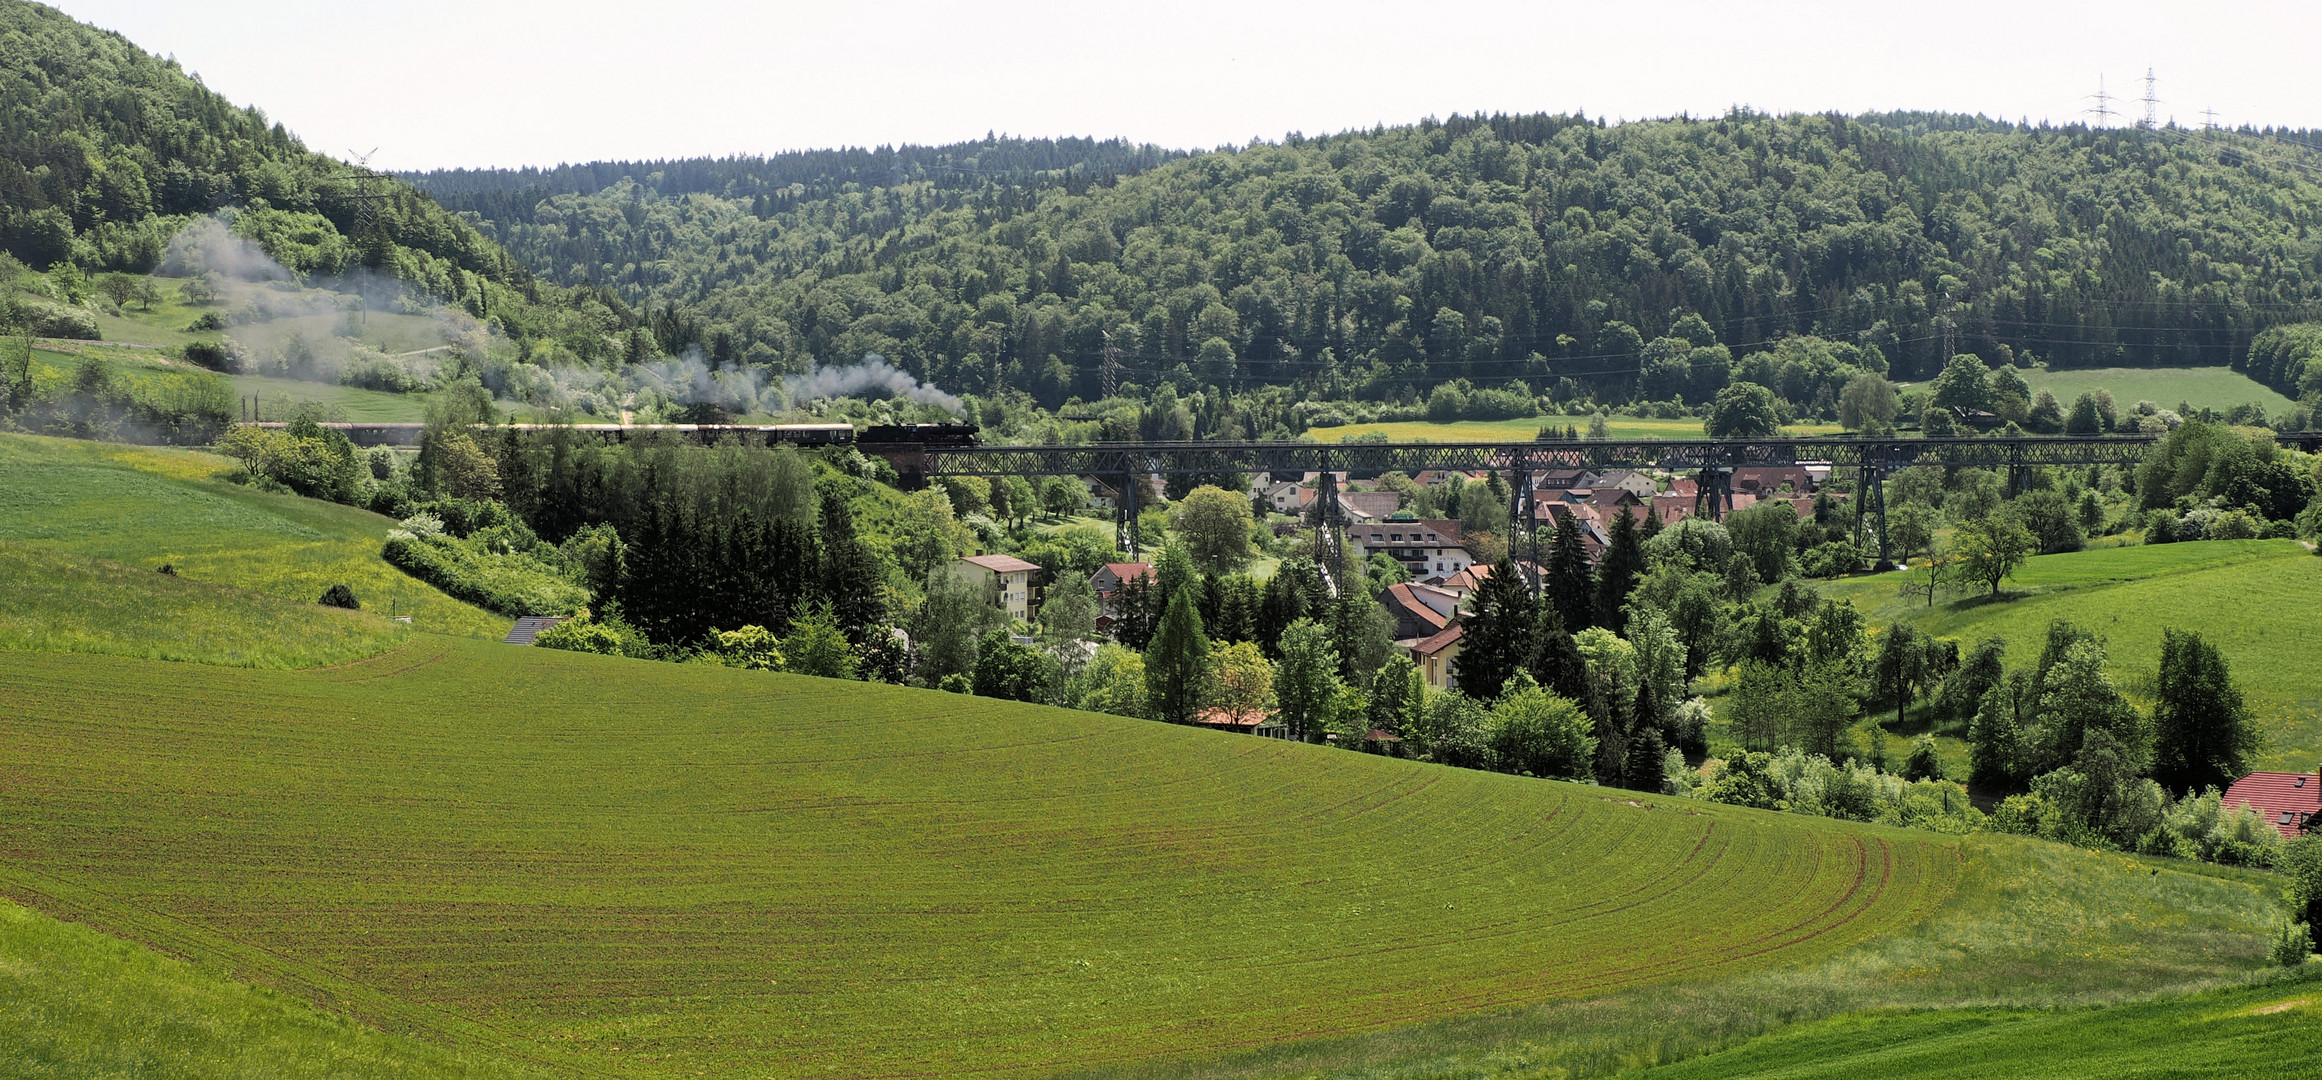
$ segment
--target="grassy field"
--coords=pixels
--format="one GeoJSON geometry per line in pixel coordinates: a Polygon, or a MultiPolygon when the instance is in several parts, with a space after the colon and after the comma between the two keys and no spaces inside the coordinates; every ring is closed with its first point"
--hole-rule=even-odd
{"type": "Polygon", "coordinates": [[[2225,367],[2193,368],[2100,368],[2057,370],[2036,369],[2024,374],[2032,390],[2049,389],[2067,409],[2080,393],[2108,390],[2124,413],[2139,400],[2148,400],[2165,409],[2176,409],[2180,403],[2223,411],[2250,402],[2264,405],[2270,415],[2278,415],[2295,407],[2291,400],[2249,377],[2225,367]]]}
{"type": "MultiPolygon", "coordinates": [[[[1437,422],[1421,421],[1370,423],[1311,429],[1307,435],[1326,444],[1373,433],[1382,433],[1392,441],[1475,442],[1532,441],[1540,429],[1549,424],[1575,427],[1585,433],[1591,418],[1587,416],[1539,417],[1512,420],[1437,422]]],[[[1705,437],[1702,421],[1697,418],[1669,419],[1611,416],[1607,419],[1612,439],[1697,439],[1705,437]]],[[[1837,425],[1803,424],[1785,428],[1784,433],[1803,435],[1831,433],[1840,430],[1837,425]]]]}
{"type": "Polygon", "coordinates": [[[2310,974],[2287,983],[2219,991],[2192,997],[2101,1008],[2054,1011],[1972,1010],[1853,1016],[1786,1030],[1737,1049],[1637,1074],[1638,1080],[1747,1079],[1818,1080],[1863,1077],[1960,1080],[2170,1078],[2314,1077],[2322,1072],[2322,980],[2310,974]]]}
{"type": "Polygon", "coordinates": [[[1107,1080],[1264,1080],[1286,1076],[1326,1080],[1482,1080],[1609,1076],[1735,1047],[1790,1025],[1875,1010],[2050,1009],[2136,1001],[2265,979],[2264,936],[2279,918],[2278,885],[2262,874],[2084,851],[2010,836],[1978,836],[1961,841],[1962,876],[1951,900],[1929,921],[1814,963],[1429,1023],[1361,1038],[1317,1041],[1208,1060],[1091,1073],[1107,1080]]]}
{"type": "Polygon", "coordinates": [[[310,672],[237,671],[97,656],[24,653],[0,669],[1,885],[37,907],[207,961],[383,1026],[483,1052],[632,1075],[1025,1074],[1243,1048],[1816,960],[1918,924],[1944,901],[1961,869],[1954,840],[1401,762],[1319,748],[920,691],[530,650],[424,635],[378,659],[310,672]]]}
{"type": "Polygon", "coordinates": [[[2322,753],[2322,668],[2313,663],[2322,641],[2313,619],[2317,597],[2322,597],[2322,561],[2295,540],[2252,540],[2121,547],[2029,558],[1999,598],[1965,597],[1926,607],[1897,596],[1901,573],[1869,576],[1821,585],[1824,596],[1847,598],[1878,623],[1907,618],[1922,629],[1970,645],[1990,636],[2008,639],[2010,665],[2036,663],[2049,621],[2064,618],[2105,637],[2115,675],[2133,694],[2148,687],[2155,673],[2163,628],[2198,630],[2222,650],[2262,718],[2270,741],[2258,760],[2259,768],[2309,769],[2322,753]]]}
{"type": "Polygon", "coordinates": [[[135,447],[30,436],[0,435],[0,541],[91,557],[145,570],[171,563],[184,579],[238,587],[309,605],[332,584],[348,584],[368,612],[412,616],[417,629],[496,638],[505,634],[510,621],[456,601],[380,560],[379,547],[392,521],[360,509],[245,488],[214,479],[234,466],[228,459],[192,451],[135,447]]]}
{"type": "Polygon", "coordinates": [[[0,542],[0,650],[100,653],[243,667],[298,668],[351,661],[380,653],[408,636],[404,626],[381,616],[289,600],[30,546],[0,542]]]}
{"type": "Polygon", "coordinates": [[[215,970],[190,965],[0,900],[0,1075],[25,1078],[176,1076],[226,1080],[325,1080],[353,1076],[390,1080],[462,1080],[515,1074],[506,1061],[484,1062],[412,1040],[381,1034],[288,997],[229,980],[215,970]]]}
{"type": "MultiPolygon", "coordinates": [[[[357,422],[423,422],[425,403],[421,397],[334,384],[255,375],[224,376],[239,397],[257,397],[262,420],[288,420],[303,406],[316,406],[328,417],[357,422]]],[[[51,394],[68,385],[85,357],[101,358],[118,379],[132,384],[162,376],[197,373],[204,370],[157,350],[89,343],[35,348],[33,371],[35,387],[41,394],[51,394]]]]}

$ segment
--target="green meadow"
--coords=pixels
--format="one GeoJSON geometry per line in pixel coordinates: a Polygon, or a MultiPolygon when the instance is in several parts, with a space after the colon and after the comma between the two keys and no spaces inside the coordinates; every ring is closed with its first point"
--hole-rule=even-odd
{"type": "Polygon", "coordinates": [[[321,1011],[294,997],[236,982],[216,968],[189,964],[104,934],[0,900],[0,1074],[25,1078],[176,1076],[228,1080],[317,1080],[357,1076],[382,1080],[455,1080],[523,1074],[505,1059],[482,1060],[379,1031],[321,1011]]]}
{"type": "Polygon", "coordinates": [[[31,546],[0,541],[0,650],[103,653],[241,667],[296,668],[344,662],[374,655],[405,639],[404,626],[374,613],[347,611],[283,598],[31,546]]]}
{"type": "Polygon", "coordinates": [[[2322,972],[2281,983],[2218,991],[2185,998],[2099,1008],[2047,1010],[1981,1009],[1856,1015],[1781,1031],[1737,1049],[1637,1074],[1638,1080],[1772,1080],[1841,1080],[1860,1077],[1909,1077],[1918,1080],[2119,1080],[2125,1078],[2313,1077],[2322,1073],[2322,972]]]}
{"type": "Polygon", "coordinates": [[[2140,400],[2148,400],[2163,409],[2175,409],[2181,404],[2223,411],[2242,404],[2261,404],[2274,416],[2293,409],[2294,401],[2241,373],[2225,367],[2194,367],[2186,368],[2142,368],[2036,369],[2023,373],[2032,390],[2049,389],[2067,409],[2080,394],[2101,389],[2110,392],[2123,412],[2140,400]]]}
{"type": "Polygon", "coordinates": [[[380,546],[393,521],[364,510],[242,487],[217,478],[235,467],[229,459],[195,451],[125,446],[0,433],[0,541],[100,559],[149,571],[169,563],[185,580],[225,585],[310,604],[333,584],[348,584],[367,612],[411,616],[415,629],[495,638],[505,634],[510,621],[456,601],[394,568],[379,557],[380,546]]]}
{"type": "Polygon", "coordinates": [[[2322,590],[2322,559],[2293,540],[2248,540],[2117,547],[2029,558],[1996,598],[1975,595],[1939,601],[1933,606],[1897,595],[1902,581],[1924,578],[1924,570],[1857,577],[1818,586],[1827,597],[1848,599],[1878,623],[1908,620],[1925,631],[1970,645],[1991,636],[2008,640],[2010,665],[2035,663],[2050,621],[2070,620],[2105,637],[2113,672],[2132,694],[2147,692],[2157,666],[2163,629],[2196,630],[2220,647],[2260,715],[2269,740],[2257,763],[2262,768],[2309,770],[2322,752],[2322,669],[2314,661],[2322,646],[2314,615],[2322,590]]]}
{"type": "Polygon", "coordinates": [[[717,668],[620,660],[421,635],[372,660],[303,672],[236,670],[82,654],[22,653],[0,673],[0,771],[12,779],[0,796],[0,884],[42,909],[233,969],[239,977],[454,1047],[591,1070],[720,1075],[1035,1073],[1205,1054],[1815,961],[1919,924],[1942,905],[1961,873],[1954,840],[1649,797],[955,695],[717,668]]]}

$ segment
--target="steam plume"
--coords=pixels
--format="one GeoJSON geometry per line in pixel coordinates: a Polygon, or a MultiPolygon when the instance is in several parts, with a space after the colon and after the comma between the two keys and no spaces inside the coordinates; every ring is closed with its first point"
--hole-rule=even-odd
{"type": "Polygon", "coordinates": [[[859,364],[843,367],[818,367],[806,374],[784,377],[783,384],[791,399],[800,401],[853,396],[892,397],[934,405],[956,414],[964,412],[960,399],[920,381],[908,372],[894,366],[878,353],[867,353],[859,364]]]}

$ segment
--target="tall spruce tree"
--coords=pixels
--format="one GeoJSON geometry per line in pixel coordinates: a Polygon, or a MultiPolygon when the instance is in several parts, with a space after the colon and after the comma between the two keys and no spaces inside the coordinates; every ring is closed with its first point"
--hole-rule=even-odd
{"type": "Polygon", "coordinates": [[[2164,629],[2154,719],[2156,728],[2154,778],[2170,791],[2197,791],[2206,786],[2226,786],[2246,772],[2249,757],[2260,747],[2259,734],[2254,728],[2242,694],[2232,681],[2228,663],[2217,648],[2196,632],[2164,629]]]}
{"type": "Polygon", "coordinates": [[[1198,610],[1197,584],[1179,588],[1169,602],[1145,654],[1148,700],[1158,719],[1174,723],[1191,723],[1200,711],[1206,695],[1209,645],[1198,610]]]}
{"type": "Polygon", "coordinates": [[[1646,567],[1641,537],[1634,518],[1626,513],[1617,513],[1609,526],[1607,546],[1598,564],[1597,589],[1593,607],[1596,624],[1618,631],[1623,621],[1622,612],[1630,594],[1646,567]]]}
{"type": "Polygon", "coordinates": [[[1472,608],[1463,618],[1459,653],[1454,663],[1462,690],[1482,701],[1497,698],[1508,679],[1527,668],[1538,648],[1538,619],[1532,596],[1510,558],[1504,557],[1493,566],[1471,599],[1472,608]]]}
{"type": "Polygon", "coordinates": [[[833,484],[819,491],[821,564],[819,568],[821,593],[830,605],[833,617],[850,642],[860,647],[878,631],[881,636],[890,617],[881,590],[883,576],[876,556],[858,536],[849,492],[833,484]]]}
{"type": "Polygon", "coordinates": [[[1589,691],[1586,664],[1572,635],[1566,630],[1560,615],[1552,604],[1542,604],[1538,613],[1539,629],[1536,636],[1537,644],[1529,669],[1535,680],[1543,687],[1560,696],[1576,702],[1586,702],[1589,691]]]}
{"type": "Polygon", "coordinates": [[[1554,540],[1546,569],[1545,593],[1548,602],[1554,606],[1565,628],[1575,631],[1594,626],[1594,579],[1582,539],[1582,526],[1576,517],[1568,516],[1553,532],[1554,540]]]}

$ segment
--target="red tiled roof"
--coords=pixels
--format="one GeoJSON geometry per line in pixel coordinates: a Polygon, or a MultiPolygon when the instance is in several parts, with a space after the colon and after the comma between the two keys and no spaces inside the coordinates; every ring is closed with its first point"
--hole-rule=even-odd
{"type": "Polygon", "coordinates": [[[1419,641],[1412,648],[1414,652],[1424,655],[1431,655],[1439,652],[1459,640],[1464,631],[1461,625],[1453,625],[1446,629],[1419,641]]]}
{"type": "Polygon", "coordinates": [[[965,557],[964,561],[998,573],[1008,573],[1040,570],[1040,565],[1009,555],[980,555],[965,557]]]}
{"type": "Polygon", "coordinates": [[[1127,581],[1139,576],[1153,576],[1152,564],[1141,562],[1105,564],[1104,569],[1111,571],[1118,580],[1127,581]]]}
{"type": "Polygon", "coordinates": [[[2223,795],[2222,804],[2227,808],[2243,805],[2254,807],[2286,838],[2297,838],[2305,821],[2322,810],[2322,775],[2273,772],[2253,772],[2234,782],[2223,795]]]}
{"type": "Polygon", "coordinates": [[[1411,618],[1438,632],[1448,624],[1448,618],[1412,594],[1412,586],[1408,583],[1396,583],[1385,590],[1388,605],[1392,608],[1409,614],[1411,618]]]}
{"type": "Polygon", "coordinates": [[[1210,707],[1200,711],[1195,715],[1194,723],[1203,726],[1232,727],[1264,727],[1274,718],[1262,711],[1242,716],[1237,716],[1220,707],[1210,707]]]}

